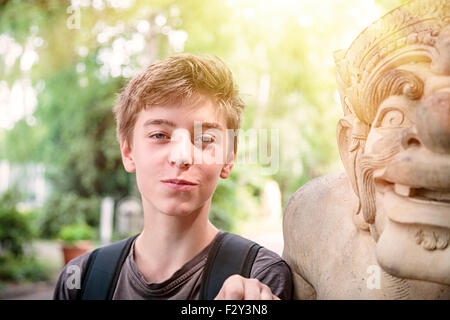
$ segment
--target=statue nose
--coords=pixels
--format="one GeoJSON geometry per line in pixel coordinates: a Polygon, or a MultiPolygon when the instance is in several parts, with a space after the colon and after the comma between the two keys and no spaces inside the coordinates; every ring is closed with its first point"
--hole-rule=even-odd
{"type": "Polygon", "coordinates": [[[437,153],[450,154],[450,92],[438,92],[424,99],[419,107],[417,111],[416,121],[417,135],[422,143],[430,150],[437,153]]]}

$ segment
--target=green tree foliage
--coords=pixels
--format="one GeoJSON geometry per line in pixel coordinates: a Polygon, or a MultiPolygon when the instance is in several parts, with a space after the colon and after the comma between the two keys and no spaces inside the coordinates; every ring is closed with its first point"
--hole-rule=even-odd
{"type": "Polygon", "coordinates": [[[4,192],[0,198],[0,291],[2,286],[2,281],[21,281],[28,280],[32,281],[45,280],[49,279],[49,268],[45,265],[34,258],[33,254],[29,252],[27,245],[37,236],[37,230],[35,226],[36,218],[35,212],[21,212],[16,209],[16,205],[23,197],[14,187],[4,192]]]}
{"type": "Polygon", "coordinates": [[[100,211],[101,199],[97,197],[82,197],[74,192],[68,193],[55,192],[50,197],[42,209],[42,213],[36,222],[39,227],[40,235],[45,238],[57,238],[58,235],[62,226],[77,224],[86,224],[90,226],[99,226],[99,213],[100,211]]]}
{"type": "Polygon", "coordinates": [[[3,193],[0,199],[0,257],[4,256],[7,251],[15,257],[22,257],[24,254],[24,247],[26,243],[32,239],[35,233],[32,227],[33,219],[32,221],[33,216],[27,213],[18,212],[15,207],[16,203],[20,200],[21,196],[15,189],[10,189],[3,193]]]}

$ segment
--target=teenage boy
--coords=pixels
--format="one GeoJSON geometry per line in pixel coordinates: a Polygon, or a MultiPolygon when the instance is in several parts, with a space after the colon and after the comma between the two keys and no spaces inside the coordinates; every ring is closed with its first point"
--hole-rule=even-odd
{"type": "MultiPolygon", "coordinates": [[[[233,83],[232,74],[222,61],[217,58],[206,58],[188,54],[181,54],[153,64],[140,74],[133,78],[119,96],[114,110],[117,123],[117,132],[124,167],[127,172],[135,172],[144,212],[144,229],[131,243],[111,294],[111,299],[202,299],[202,284],[205,280],[205,266],[214,262],[209,253],[226,233],[216,228],[208,219],[212,197],[220,177],[224,179],[230,175],[236,156],[237,132],[240,127],[240,116],[244,106],[233,83]]],[[[290,299],[292,291],[292,281],[289,266],[275,253],[262,246],[255,254],[248,278],[235,273],[220,284],[216,299],[290,299]]],[[[79,299],[85,282],[73,278],[86,268],[91,252],[69,261],[60,275],[54,294],[54,299],[79,299]]]]}

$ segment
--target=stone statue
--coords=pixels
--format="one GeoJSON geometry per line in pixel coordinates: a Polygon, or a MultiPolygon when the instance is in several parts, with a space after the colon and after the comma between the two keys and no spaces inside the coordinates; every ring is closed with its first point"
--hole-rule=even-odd
{"type": "Polygon", "coordinates": [[[346,51],[335,53],[337,76],[344,116],[338,123],[337,137],[340,154],[346,173],[336,173],[317,178],[304,185],[291,197],[285,211],[283,226],[285,246],[283,256],[291,267],[294,277],[296,299],[450,299],[450,21],[450,2],[446,0],[414,0],[390,12],[364,30],[346,51]]]}

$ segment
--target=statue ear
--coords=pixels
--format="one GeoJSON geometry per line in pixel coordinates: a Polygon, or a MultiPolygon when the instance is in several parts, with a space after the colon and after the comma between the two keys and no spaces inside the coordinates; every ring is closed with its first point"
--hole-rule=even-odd
{"type": "Polygon", "coordinates": [[[348,177],[351,183],[353,189],[356,195],[359,196],[357,184],[356,167],[356,157],[359,145],[355,145],[352,136],[354,116],[350,114],[341,119],[338,123],[337,128],[337,138],[339,153],[348,177]]]}
{"type": "Polygon", "coordinates": [[[359,200],[359,204],[358,209],[354,212],[352,217],[353,221],[357,227],[363,230],[369,230],[369,225],[364,221],[364,217],[361,213],[361,204],[359,192],[356,167],[359,154],[364,150],[364,140],[353,138],[353,131],[359,131],[359,127],[354,130],[355,127],[361,126],[357,118],[351,114],[350,114],[339,120],[337,127],[337,136],[339,153],[348,177],[355,194],[359,200]]]}

